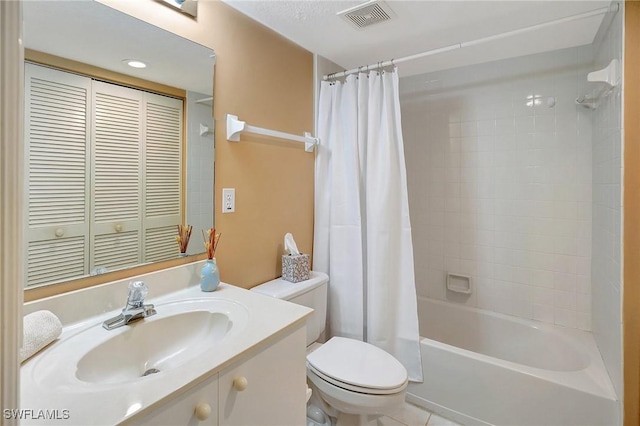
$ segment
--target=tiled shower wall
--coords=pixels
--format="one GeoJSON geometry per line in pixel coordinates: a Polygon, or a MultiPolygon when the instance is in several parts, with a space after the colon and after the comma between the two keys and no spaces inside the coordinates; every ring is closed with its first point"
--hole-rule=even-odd
{"type": "Polygon", "coordinates": [[[582,48],[496,62],[403,79],[401,86],[402,115],[414,249],[416,284],[419,296],[458,302],[498,312],[586,330],[591,329],[591,287],[592,185],[591,112],[576,106],[574,101],[584,87],[590,50],[582,48]],[[466,295],[445,290],[446,272],[471,276],[471,295],[466,295]]]}
{"type": "MultiPolygon", "coordinates": [[[[621,250],[622,214],[621,187],[622,165],[622,112],[621,89],[618,85],[610,95],[604,98],[593,113],[593,235],[592,287],[593,301],[593,332],[618,396],[622,396],[622,330],[621,307],[621,250]]],[[[596,57],[593,69],[600,69],[606,67],[612,59],[622,60],[622,35],[623,15],[620,11],[614,16],[611,24],[601,41],[596,47],[596,57]]]]}
{"type": "Polygon", "coordinates": [[[213,131],[214,123],[211,105],[195,103],[197,99],[202,99],[212,96],[193,92],[187,92],[187,144],[186,157],[187,169],[186,178],[187,182],[186,201],[186,224],[193,225],[194,240],[189,244],[187,253],[192,254],[202,253],[204,249],[201,240],[201,231],[214,227],[213,221],[214,209],[214,172],[213,168],[214,156],[214,142],[213,131]],[[200,124],[209,127],[210,132],[200,136],[200,124]]]}

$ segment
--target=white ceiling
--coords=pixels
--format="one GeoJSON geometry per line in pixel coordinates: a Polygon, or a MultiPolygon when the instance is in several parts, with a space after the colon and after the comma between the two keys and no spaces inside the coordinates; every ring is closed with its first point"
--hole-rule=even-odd
{"type": "MultiPolygon", "coordinates": [[[[357,29],[335,13],[363,3],[362,1],[280,0],[275,1],[223,0],[228,4],[248,16],[260,22],[306,49],[324,57],[347,69],[419,53],[433,49],[515,30],[590,11],[608,6],[610,1],[423,1],[388,0],[387,3],[396,15],[393,19],[364,29],[357,29]]],[[[405,76],[565,48],[591,44],[605,15],[598,16],[557,25],[499,40],[432,56],[424,59],[404,63],[399,66],[400,75],[405,76]]]]}
{"type": "Polygon", "coordinates": [[[142,21],[92,0],[72,1],[44,1],[30,0],[23,2],[24,41],[25,47],[148,80],[204,94],[213,94],[213,50],[142,21]],[[134,69],[121,62],[125,59],[138,59],[147,63],[148,67],[144,69],[134,69]]]}

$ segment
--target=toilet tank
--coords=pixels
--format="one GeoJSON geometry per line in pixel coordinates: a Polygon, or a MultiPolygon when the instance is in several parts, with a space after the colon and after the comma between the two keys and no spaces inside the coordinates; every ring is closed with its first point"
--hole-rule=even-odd
{"type": "Polygon", "coordinates": [[[279,278],[254,287],[250,290],[265,295],[284,300],[314,309],[313,313],[307,320],[307,346],[316,341],[325,329],[327,300],[328,276],[324,273],[312,271],[310,279],[296,283],[289,282],[279,278]]]}

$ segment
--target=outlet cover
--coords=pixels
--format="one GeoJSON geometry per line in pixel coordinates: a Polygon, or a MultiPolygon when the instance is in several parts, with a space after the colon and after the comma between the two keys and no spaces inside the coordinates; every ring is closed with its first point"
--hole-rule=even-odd
{"type": "Polygon", "coordinates": [[[222,213],[231,213],[235,212],[235,188],[223,188],[222,193],[222,213]]]}

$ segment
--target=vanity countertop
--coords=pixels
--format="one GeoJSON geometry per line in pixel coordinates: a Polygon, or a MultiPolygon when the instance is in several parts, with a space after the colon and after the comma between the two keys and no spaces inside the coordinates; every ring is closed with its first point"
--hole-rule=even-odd
{"type": "MultiPolygon", "coordinates": [[[[147,300],[148,304],[153,302],[160,313],[163,304],[186,299],[218,298],[238,303],[246,308],[248,315],[247,322],[237,336],[188,362],[162,374],[155,374],[124,384],[90,383],[79,380],[74,374],[67,374],[67,379],[52,385],[51,380],[40,380],[39,373],[44,369],[75,370],[71,345],[67,345],[69,351],[68,358],[61,354],[46,356],[48,351],[53,351],[58,344],[58,353],[64,341],[118,314],[121,309],[97,315],[65,326],[58,340],[21,365],[21,410],[33,410],[19,424],[43,424],[43,418],[38,419],[37,415],[55,415],[59,418],[69,417],[65,420],[55,420],[56,424],[75,425],[102,424],[109,425],[125,423],[140,414],[145,414],[158,405],[208,378],[234,362],[253,348],[300,326],[312,312],[310,308],[267,297],[223,282],[216,291],[208,293],[201,291],[197,284],[147,300]],[[51,361],[57,364],[42,366],[38,363],[51,361]],[[41,410],[50,410],[43,414],[41,410]]],[[[131,351],[135,350],[135,341],[131,341],[131,351]]],[[[101,330],[107,334],[114,331],[101,330]]],[[[121,296],[126,300],[126,293],[121,296]]]]}

